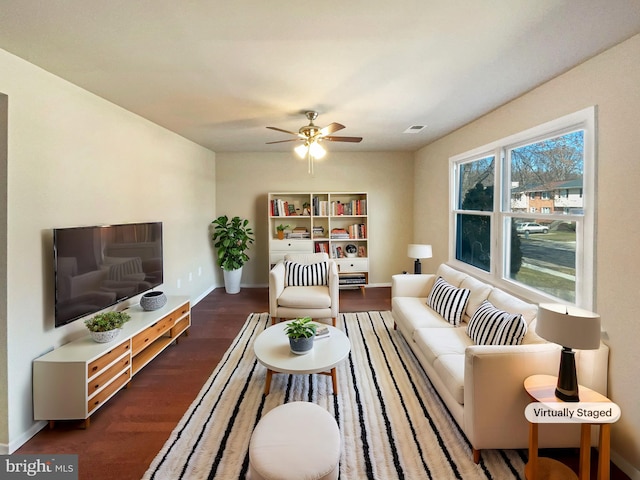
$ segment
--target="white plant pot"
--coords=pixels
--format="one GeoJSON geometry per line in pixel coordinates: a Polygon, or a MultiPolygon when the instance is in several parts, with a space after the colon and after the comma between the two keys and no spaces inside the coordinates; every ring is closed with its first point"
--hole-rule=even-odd
{"type": "Polygon", "coordinates": [[[226,293],[229,294],[236,294],[240,292],[240,285],[242,273],[242,267],[235,270],[223,270],[223,274],[226,293]]]}
{"type": "Polygon", "coordinates": [[[94,341],[98,343],[107,343],[115,339],[119,334],[121,329],[115,329],[108,331],[102,332],[98,332],[90,331],[91,336],[94,341]]]}

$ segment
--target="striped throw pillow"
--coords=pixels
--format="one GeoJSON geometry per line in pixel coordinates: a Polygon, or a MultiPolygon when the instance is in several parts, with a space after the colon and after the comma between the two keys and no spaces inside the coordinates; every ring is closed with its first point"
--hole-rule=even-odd
{"type": "Polygon", "coordinates": [[[462,288],[457,288],[451,285],[439,276],[436,280],[432,289],[427,299],[427,305],[437,312],[446,320],[453,325],[458,326],[461,322],[461,320],[466,308],[470,294],[470,290],[462,288]]]}
{"type": "Polygon", "coordinates": [[[317,286],[328,285],[328,262],[321,262],[313,264],[302,264],[289,261],[285,261],[285,286],[317,286]]]}
{"type": "Polygon", "coordinates": [[[520,345],[527,331],[527,325],[521,314],[512,314],[498,309],[487,300],[485,300],[473,315],[467,327],[467,333],[476,345],[520,345]]]}

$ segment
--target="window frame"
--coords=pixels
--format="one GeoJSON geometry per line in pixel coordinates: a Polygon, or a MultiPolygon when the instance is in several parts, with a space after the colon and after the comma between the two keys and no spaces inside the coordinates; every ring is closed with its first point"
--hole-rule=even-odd
{"type": "Polygon", "coordinates": [[[581,308],[593,310],[596,299],[595,285],[596,239],[596,180],[597,176],[596,141],[596,107],[592,106],[501,139],[449,158],[449,247],[448,258],[451,265],[480,279],[512,293],[533,303],[554,302],[573,304],[581,308]],[[506,229],[512,218],[533,215],[529,212],[510,212],[510,169],[507,152],[511,149],[524,145],[541,141],[547,138],[566,134],[577,130],[584,130],[583,189],[584,209],[582,214],[563,214],[562,219],[576,222],[576,259],[575,302],[563,300],[509,278],[507,265],[509,250],[506,229]],[[458,182],[460,165],[487,157],[495,156],[493,212],[481,212],[490,216],[491,242],[491,258],[489,272],[456,259],[456,223],[457,215],[470,213],[458,208],[459,188],[458,182]]]}

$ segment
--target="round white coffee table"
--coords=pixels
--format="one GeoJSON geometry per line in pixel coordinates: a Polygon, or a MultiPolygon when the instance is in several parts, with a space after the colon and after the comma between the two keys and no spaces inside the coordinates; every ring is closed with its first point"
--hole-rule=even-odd
{"type": "Polygon", "coordinates": [[[273,373],[298,374],[313,374],[317,373],[331,376],[334,394],[338,393],[336,366],[347,358],[350,351],[350,342],[347,336],[340,330],[331,326],[327,326],[330,332],[328,336],[315,339],[312,351],[303,355],[298,355],[290,352],[289,340],[284,332],[287,322],[281,322],[267,328],[256,339],[254,343],[254,351],[259,362],[267,368],[267,373],[265,389],[265,394],[269,393],[271,380],[273,373]]]}

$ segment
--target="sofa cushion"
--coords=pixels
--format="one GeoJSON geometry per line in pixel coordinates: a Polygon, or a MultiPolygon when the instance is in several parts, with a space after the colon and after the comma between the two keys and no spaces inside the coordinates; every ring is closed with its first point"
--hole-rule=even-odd
{"type": "Polygon", "coordinates": [[[444,279],[450,284],[456,287],[459,287],[463,280],[468,277],[468,275],[445,264],[441,264],[438,268],[436,272],[436,276],[442,277],[444,279]]]}
{"type": "Polygon", "coordinates": [[[447,355],[440,355],[434,364],[434,368],[443,384],[457,402],[462,405],[464,404],[464,378],[465,354],[451,354],[447,355]]]}
{"type": "Polygon", "coordinates": [[[537,315],[537,305],[527,303],[497,288],[493,288],[490,293],[487,299],[490,302],[497,308],[509,312],[516,312],[522,315],[528,326],[537,315]]]}
{"type": "Polygon", "coordinates": [[[513,314],[495,308],[489,301],[485,301],[472,316],[467,328],[467,332],[470,338],[478,345],[519,345],[527,331],[527,325],[521,314],[513,314]]]}
{"type": "Polygon", "coordinates": [[[329,292],[329,288],[325,286],[313,286],[309,287],[288,287],[284,289],[282,293],[278,298],[278,306],[292,308],[305,308],[314,309],[331,307],[331,298],[329,292]]]}
{"type": "Polygon", "coordinates": [[[466,333],[464,329],[458,328],[421,328],[414,332],[413,339],[416,344],[430,364],[434,365],[436,359],[443,355],[464,355],[467,346],[473,345],[473,343],[466,333]]]}
{"type": "Polygon", "coordinates": [[[320,262],[312,264],[302,264],[290,261],[285,261],[285,286],[309,286],[328,285],[328,262],[320,262]]]}
{"type": "Polygon", "coordinates": [[[473,315],[480,306],[488,297],[493,287],[471,276],[467,276],[460,284],[460,288],[465,288],[471,291],[466,309],[467,320],[473,315]]]}
{"type": "Polygon", "coordinates": [[[466,308],[470,294],[469,289],[457,288],[445,281],[442,277],[438,277],[435,282],[433,287],[427,299],[427,305],[436,311],[446,320],[453,325],[459,325],[466,308]]]}
{"type": "Polygon", "coordinates": [[[426,298],[416,297],[392,297],[392,312],[395,319],[403,325],[407,326],[408,333],[420,328],[453,328],[453,326],[447,322],[438,314],[426,305],[426,298]]]}

